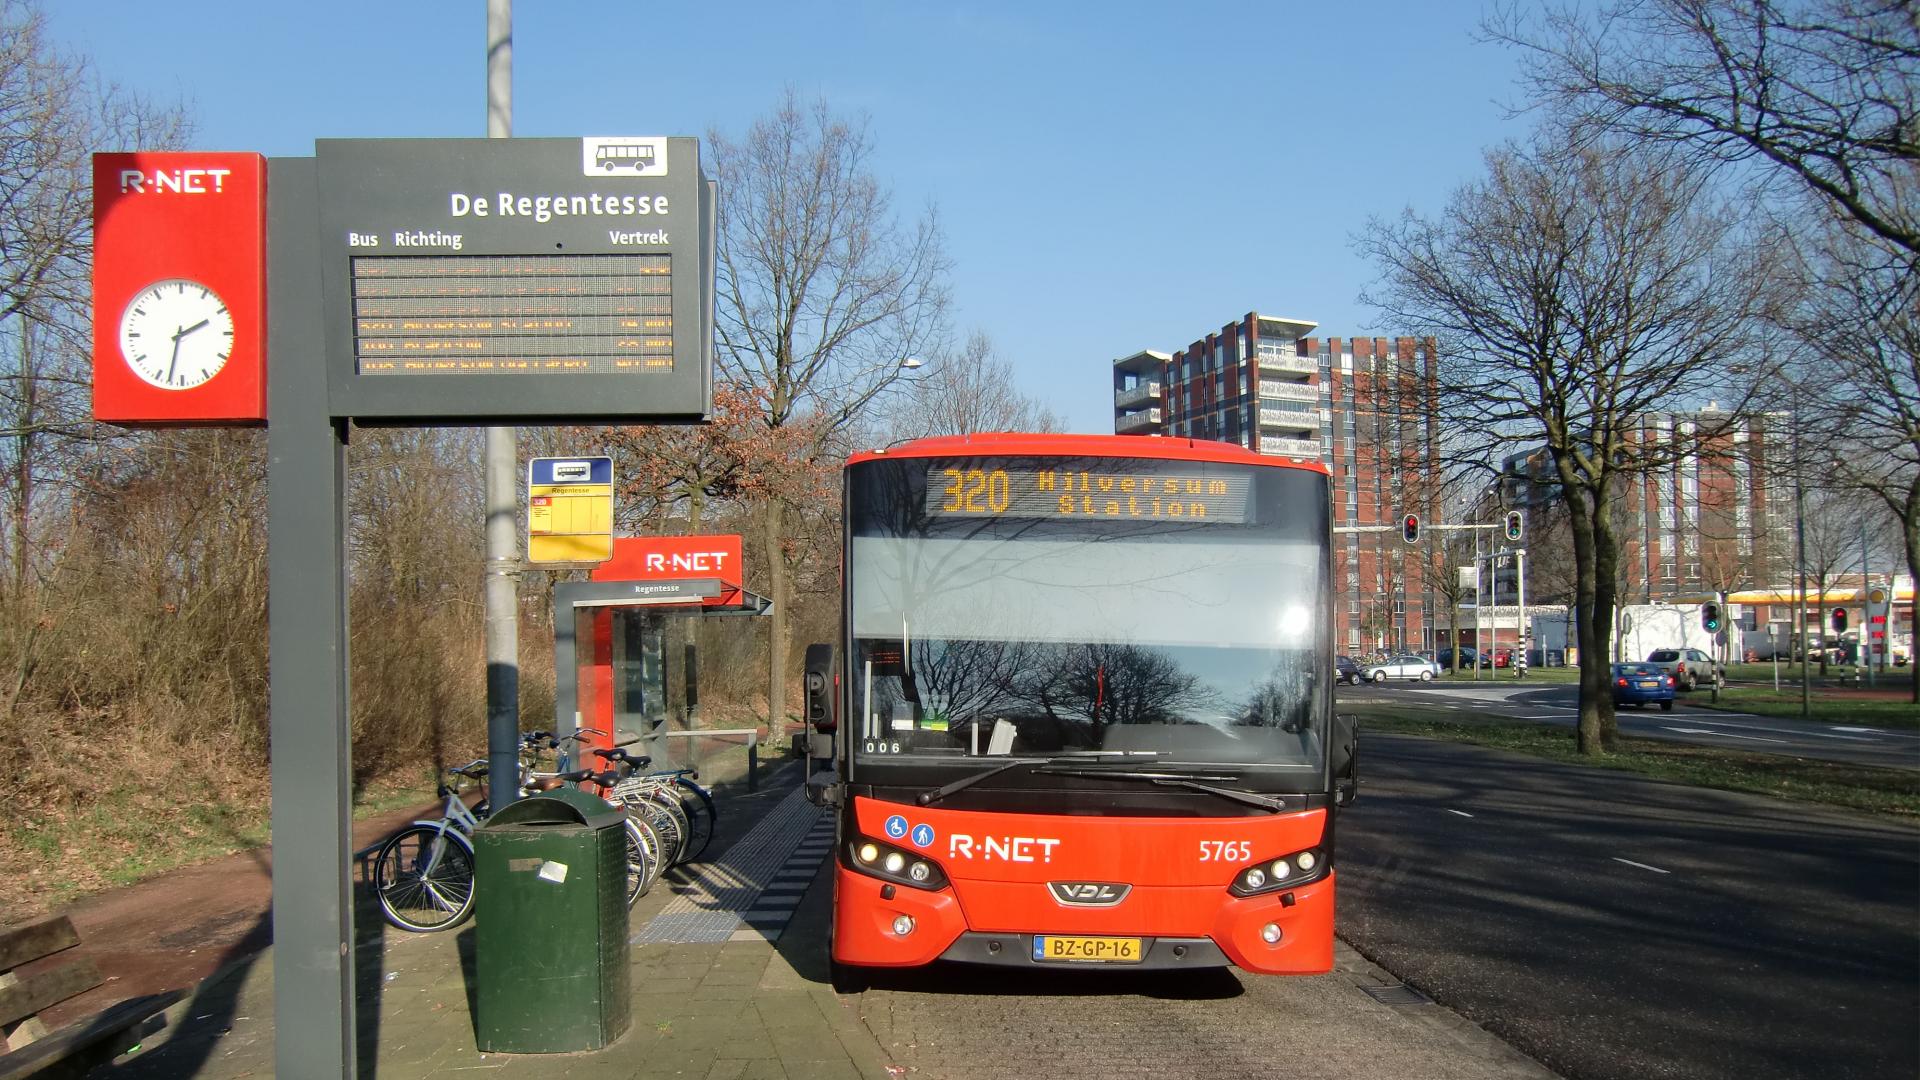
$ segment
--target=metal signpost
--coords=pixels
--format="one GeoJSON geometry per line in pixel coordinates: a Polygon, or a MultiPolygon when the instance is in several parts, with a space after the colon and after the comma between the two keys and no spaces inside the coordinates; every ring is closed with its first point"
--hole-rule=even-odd
{"type": "MultiPolygon", "coordinates": [[[[574,139],[322,140],[314,157],[265,161],[264,215],[259,177],[242,172],[250,155],[101,155],[96,164],[97,203],[114,217],[99,227],[95,324],[115,332],[96,340],[95,387],[103,418],[126,424],[246,423],[269,419],[270,696],[277,1066],[281,1076],[353,1076],[356,1068],[352,945],[346,468],[350,423],[391,425],[688,422],[703,420],[711,407],[715,197],[693,138],[615,137],[574,139]],[[263,260],[268,324],[248,282],[263,260]],[[230,223],[210,232],[206,222],[217,211],[230,223]]],[[[611,465],[586,477],[611,489],[611,465]]]]}

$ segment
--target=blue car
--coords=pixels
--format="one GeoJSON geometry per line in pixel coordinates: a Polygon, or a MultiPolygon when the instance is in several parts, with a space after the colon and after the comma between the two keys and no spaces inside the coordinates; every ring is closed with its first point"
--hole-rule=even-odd
{"type": "Polygon", "coordinates": [[[1642,706],[1657,702],[1663,711],[1672,711],[1676,695],[1676,679],[1659,666],[1645,662],[1631,662],[1612,665],[1613,701],[1616,709],[1624,705],[1642,706]]]}

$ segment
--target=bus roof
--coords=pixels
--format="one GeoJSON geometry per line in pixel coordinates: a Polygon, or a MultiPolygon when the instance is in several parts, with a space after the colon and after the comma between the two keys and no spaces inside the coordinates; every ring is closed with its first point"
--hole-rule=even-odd
{"type": "Polygon", "coordinates": [[[884,449],[857,452],[846,461],[849,466],[869,461],[901,457],[1036,456],[1089,456],[1228,463],[1286,467],[1329,474],[1329,468],[1320,461],[1260,454],[1232,443],[1152,435],[1109,435],[1001,432],[925,438],[884,449]]]}

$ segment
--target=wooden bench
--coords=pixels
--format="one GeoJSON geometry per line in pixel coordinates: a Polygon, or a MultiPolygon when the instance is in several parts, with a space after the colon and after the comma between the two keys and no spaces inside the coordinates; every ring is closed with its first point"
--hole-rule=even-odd
{"type": "Polygon", "coordinates": [[[79,937],[67,916],[53,916],[14,926],[0,927],[0,1050],[0,1080],[28,1077],[83,1077],[87,1071],[138,1044],[141,1039],[164,1026],[164,1018],[157,1015],[185,995],[175,991],[123,1001],[86,1020],[49,1032],[39,1018],[40,1012],[102,984],[103,980],[92,958],[57,955],[79,944],[79,937]],[[17,971],[33,964],[30,974],[17,971]]]}

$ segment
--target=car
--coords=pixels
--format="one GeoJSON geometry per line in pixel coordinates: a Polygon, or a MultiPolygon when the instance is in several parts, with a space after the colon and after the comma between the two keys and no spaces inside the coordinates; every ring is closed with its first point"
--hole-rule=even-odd
{"type": "Polygon", "coordinates": [[[1663,674],[1672,676],[1679,689],[1691,691],[1703,683],[1711,685],[1724,685],[1724,672],[1705,651],[1691,648],[1676,649],[1658,649],[1651,651],[1645,662],[1661,670],[1663,674]]]}
{"type": "Polygon", "coordinates": [[[1335,682],[1340,683],[1357,684],[1362,679],[1362,673],[1358,664],[1350,657],[1346,655],[1336,655],[1335,660],[1335,682]]]}
{"type": "Polygon", "coordinates": [[[1673,711],[1676,694],[1676,679],[1657,664],[1650,662],[1627,662],[1612,665],[1610,671],[1613,699],[1616,708],[1625,705],[1642,706],[1658,702],[1663,711],[1673,711]]]}
{"type": "Polygon", "coordinates": [[[1508,648],[1502,648],[1494,651],[1492,655],[1492,667],[1497,668],[1508,668],[1512,661],[1512,650],[1508,648]]]}
{"type": "Polygon", "coordinates": [[[1425,682],[1434,679],[1441,671],[1438,664],[1410,654],[1399,654],[1369,664],[1366,668],[1367,677],[1374,682],[1383,682],[1389,678],[1414,679],[1425,682]]]}
{"type": "MultiPolygon", "coordinates": [[[[1471,669],[1480,659],[1478,652],[1474,649],[1469,647],[1461,647],[1459,651],[1460,661],[1458,665],[1460,669],[1471,669]]],[[[1436,661],[1440,667],[1446,668],[1454,667],[1453,658],[1454,649],[1441,649],[1437,654],[1436,661]]]]}

